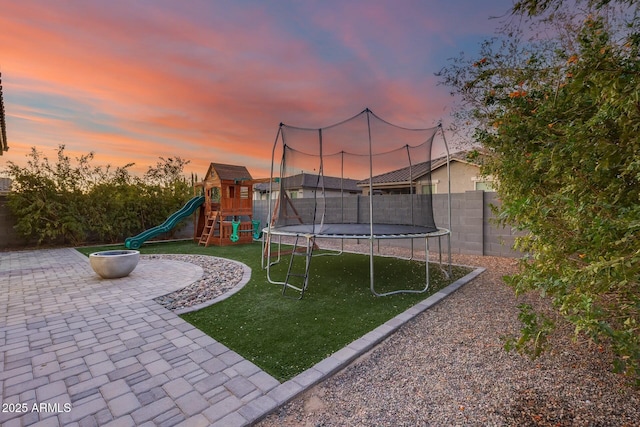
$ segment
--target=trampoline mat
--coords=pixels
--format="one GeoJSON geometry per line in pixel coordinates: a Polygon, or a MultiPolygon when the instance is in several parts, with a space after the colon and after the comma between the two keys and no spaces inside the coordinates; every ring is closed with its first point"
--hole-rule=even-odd
{"type": "MultiPolygon", "coordinates": [[[[277,235],[313,235],[317,237],[346,238],[369,238],[371,235],[371,229],[370,224],[332,223],[330,224],[299,224],[280,226],[271,228],[271,233],[277,235]]],[[[373,224],[373,232],[374,238],[392,238],[425,237],[440,232],[437,228],[424,226],[410,225],[386,224],[376,224],[373,224]]]]}

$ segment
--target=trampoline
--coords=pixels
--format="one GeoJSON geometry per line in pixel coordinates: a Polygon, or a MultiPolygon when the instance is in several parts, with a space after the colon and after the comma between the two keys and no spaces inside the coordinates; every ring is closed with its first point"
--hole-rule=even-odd
{"type": "MultiPolygon", "coordinates": [[[[330,224],[300,224],[286,225],[272,228],[270,232],[275,235],[289,236],[304,235],[312,235],[318,238],[351,239],[393,239],[424,238],[436,235],[439,230],[435,228],[423,226],[398,224],[381,224],[335,223],[330,224]]],[[[439,232],[445,233],[445,229],[439,232]]]]}
{"type": "Polygon", "coordinates": [[[317,248],[316,239],[365,240],[369,241],[370,290],[376,297],[404,293],[423,293],[429,289],[429,239],[437,238],[440,265],[442,269],[442,237],[446,237],[449,259],[446,274],[451,275],[449,153],[441,126],[423,129],[411,129],[394,125],[379,118],[368,108],[359,114],[342,122],[322,128],[303,128],[280,124],[273,150],[271,171],[268,226],[263,229],[263,268],[267,270],[268,282],[282,286],[282,294],[288,297],[288,291],[297,291],[301,300],[309,284],[309,271],[312,258],[328,253],[313,253],[317,248]],[[422,289],[399,289],[388,292],[378,292],[375,287],[374,247],[377,240],[407,239],[411,241],[411,259],[414,259],[414,239],[424,240],[426,280],[422,289]],[[449,228],[436,227],[433,211],[431,172],[431,155],[433,140],[437,134],[442,135],[442,144],[446,151],[448,216],[449,228]],[[282,261],[282,255],[291,255],[284,280],[273,280],[270,268],[282,261]],[[282,150],[279,171],[274,171],[278,147],[282,150]],[[304,257],[304,266],[294,263],[296,256],[304,257]],[[289,246],[287,251],[282,250],[282,237],[289,246]],[[314,172],[305,174],[305,168],[314,172]],[[357,178],[345,178],[350,175],[357,178]]]}

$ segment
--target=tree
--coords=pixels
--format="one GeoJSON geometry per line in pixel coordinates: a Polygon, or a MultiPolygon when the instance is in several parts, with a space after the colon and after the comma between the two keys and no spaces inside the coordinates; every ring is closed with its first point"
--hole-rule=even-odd
{"type": "Polygon", "coordinates": [[[191,161],[185,160],[178,156],[166,158],[159,157],[160,160],[156,163],[155,167],[149,167],[144,176],[144,180],[151,185],[158,185],[166,187],[172,186],[176,182],[186,182],[186,179],[183,174],[184,168],[191,161]]]}
{"type": "Polygon", "coordinates": [[[57,162],[53,164],[33,147],[26,167],[20,167],[12,162],[8,161],[8,172],[12,179],[12,190],[8,198],[8,205],[17,219],[16,231],[27,237],[36,239],[38,244],[70,242],[75,245],[84,242],[87,237],[87,231],[83,224],[86,212],[82,200],[82,191],[87,186],[84,179],[89,168],[88,163],[92,159],[93,153],[77,159],[77,166],[73,166],[71,160],[64,152],[64,144],[57,149],[57,162]]]}
{"type": "MultiPolygon", "coordinates": [[[[549,297],[559,313],[575,325],[575,333],[609,345],[616,354],[615,369],[629,375],[640,384],[640,34],[636,1],[579,2],[583,9],[569,9],[562,0],[524,0],[515,4],[511,21],[503,28],[502,36],[482,43],[480,58],[459,57],[439,74],[461,100],[458,118],[475,127],[474,137],[485,160],[482,171],[498,179],[497,189],[502,203],[498,210],[498,219],[528,232],[517,241],[517,248],[531,255],[522,264],[520,272],[507,280],[518,293],[536,290],[549,297]]],[[[522,306],[520,317],[524,324],[521,335],[506,341],[508,345],[535,357],[544,350],[553,322],[528,306],[522,306]]]]}
{"type": "Polygon", "coordinates": [[[8,161],[8,173],[13,178],[12,191],[9,195],[8,204],[17,220],[16,228],[23,236],[33,239],[38,243],[79,245],[91,241],[114,243],[123,241],[128,236],[134,235],[150,227],[161,223],[172,213],[186,202],[191,194],[191,187],[182,176],[183,168],[188,162],[181,159],[163,159],[142,178],[135,176],[129,171],[133,163],[115,169],[110,166],[91,166],[95,154],[91,153],[72,159],[65,154],[65,145],[59,145],[57,152],[57,161],[53,163],[33,147],[25,168],[8,161]]]}

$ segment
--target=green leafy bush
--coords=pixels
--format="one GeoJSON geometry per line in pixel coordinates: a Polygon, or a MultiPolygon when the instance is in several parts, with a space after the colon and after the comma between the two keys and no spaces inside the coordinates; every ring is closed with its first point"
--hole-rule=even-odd
{"type": "Polygon", "coordinates": [[[162,222],[173,212],[180,208],[191,196],[191,186],[182,175],[184,167],[188,162],[178,157],[165,159],[161,157],[155,168],[151,166],[141,179],[130,172],[131,164],[113,169],[109,166],[92,166],[93,153],[76,158],[75,162],[65,154],[65,145],[59,145],[57,152],[57,161],[53,163],[34,148],[30,152],[26,166],[22,167],[8,161],[8,173],[12,179],[12,190],[8,198],[8,205],[17,220],[16,228],[19,233],[42,244],[65,244],[78,245],[91,242],[116,243],[162,222]]]}
{"type": "MultiPolygon", "coordinates": [[[[518,293],[536,290],[549,297],[559,312],[575,326],[576,334],[584,334],[594,341],[608,343],[617,356],[615,368],[640,381],[640,33],[638,23],[638,7],[630,5],[603,6],[586,10],[563,8],[562,2],[520,2],[521,7],[541,13],[540,4],[556,6],[534,23],[548,30],[538,33],[546,36],[526,39],[519,27],[507,26],[504,37],[484,42],[480,59],[459,58],[441,73],[444,83],[451,85],[464,102],[458,118],[475,127],[475,140],[480,143],[484,174],[495,176],[502,204],[498,211],[500,220],[529,232],[516,243],[519,249],[531,255],[522,262],[521,272],[508,279],[518,293]]],[[[545,347],[544,340],[551,328],[550,320],[534,312],[530,306],[522,306],[523,335],[507,340],[509,346],[535,356],[545,347]]]]}

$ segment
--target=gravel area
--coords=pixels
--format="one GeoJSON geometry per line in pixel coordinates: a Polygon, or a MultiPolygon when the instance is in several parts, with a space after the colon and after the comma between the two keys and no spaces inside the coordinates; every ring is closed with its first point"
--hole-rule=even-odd
{"type": "Polygon", "coordinates": [[[203,278],[184,288],[175,292],[153,299],[169,310],[175,310],[187,308],[196,305],[201,304],[217,297],[231,290],[239,283],[243,276],[243,267],[237,263],[222,258],[202,255],[181,255],[164,254],[160,255],[143,255],[142,258],[153,259],[168,259],[189,262],[200,266],[203,270],[203,278]]]}
{"type": "MultiPolygon", "coordinates": [[[[519,326],[517,304],[525,301],[544,308],[546,303],[533,296],[516,299],[512,290],[503,283],[502,276],[514,272],[517,263],[512,259],[454,255],[454,263],[487,267],[486,272],[433,308],[425,312],[339,373],[312,388],[257,424],[262,427],[283,426],[640,426],[640,391],[627,386],[624,378],[610,372],[610,354],[592,344],[571,340],[572,328],[562,323],[552,338],[552,350],[534,361],[503,349],[503,336],[518,332],[519,326]]],[[[405,251],[383,247],[384,252],[407,255],[405,251]]],[[[345,248],[356,251],[369,250],[363,245],[345,248]]],[[[321,248],[328,245],[319,240],[321,248]]]]}
{"type": "MultiPolygon", "coordinates": [[[[433,308],[425,312],[339,373],[312,388],[257,424],[262,427],[299,426],[640,426],[640,390],[629,387],[622,376],[610,372],[611,355],[594,344],[573,341],[571,326],[561,323],[552,339],[552,350],[534,361],[514,353],[504,352],[502,336],[517,333],[519,326],[517,304],[525,301],[545,310],[547,304],[534,296],[515,297],[512,290],[503,283],[502,276],[516,271],[516,260],[504,258],[454,255],[453,263],[486,267],[487,271],[433,308]]],[[[156,299],[159,303],[172,310],[199,304],[228,292],[241,280],[243,267],[221,258],[197,255],[150,255],[149,258],[166,258],[195,263],[204,269],[203,279],[179,291],[156,299]]],[[[409,256],[408,250],[382,246],[381,254],[409,256]]],[[[368,245],[348,244],[344,250],[368,253],[368,245]]],[[[317,240],[321,248],[337,248],[336,242],[317,240]]],[[[415,252],[417,259],[424,258],[424,253],[415,252]]]]}

